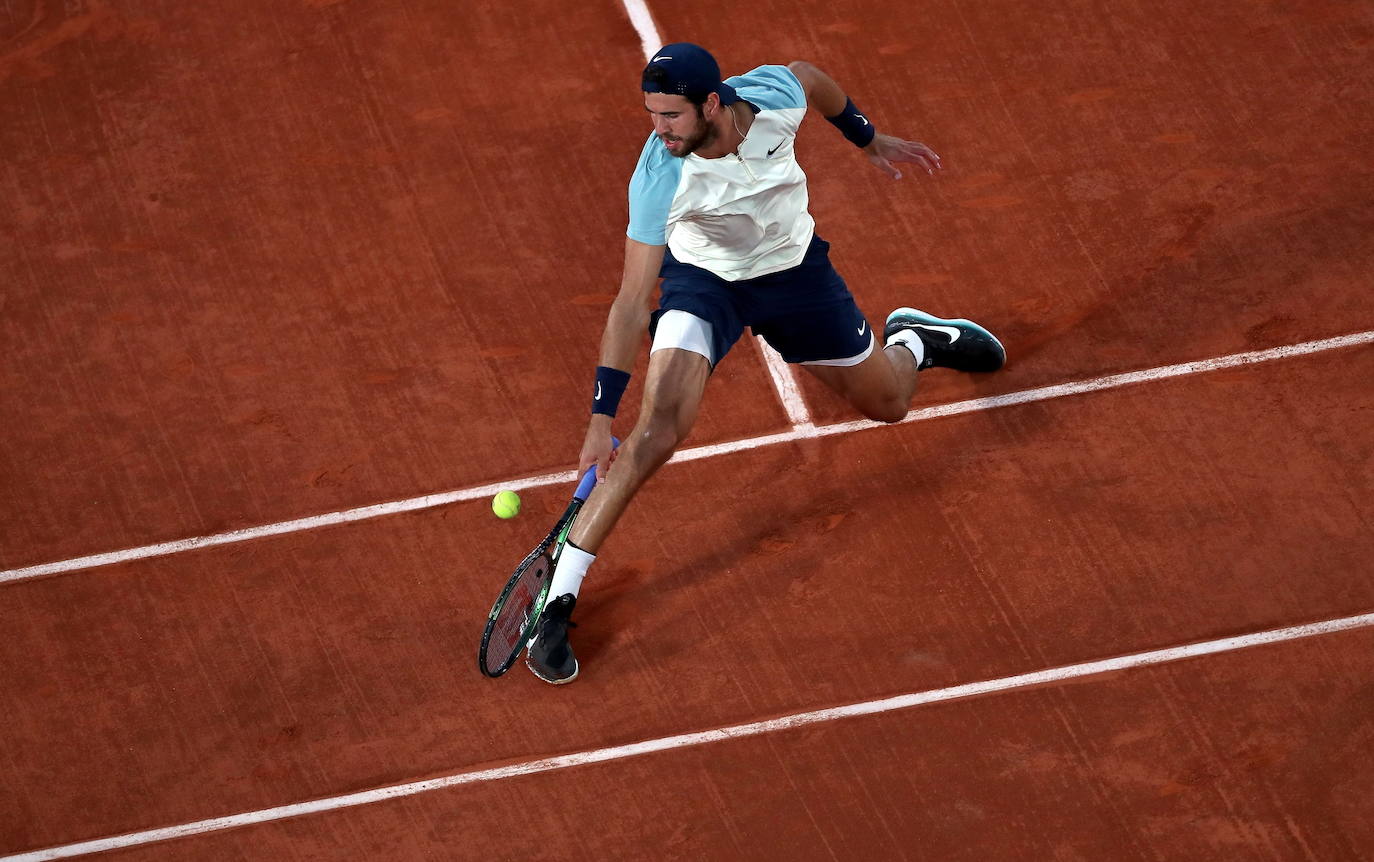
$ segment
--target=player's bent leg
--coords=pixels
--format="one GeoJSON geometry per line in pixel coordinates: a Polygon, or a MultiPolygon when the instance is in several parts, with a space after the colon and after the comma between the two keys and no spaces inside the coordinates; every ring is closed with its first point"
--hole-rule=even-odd
{"type": "Polygon", "coordinates": [[[844,366],[837,365],[801,364],[805,369],[846,400],[868,419],[883,422],[898,422],[906,416],[916,384],[917,367],[914,355],[903,346],[895,345],[882,350],[874,350],[859,364],[844,366]]]}

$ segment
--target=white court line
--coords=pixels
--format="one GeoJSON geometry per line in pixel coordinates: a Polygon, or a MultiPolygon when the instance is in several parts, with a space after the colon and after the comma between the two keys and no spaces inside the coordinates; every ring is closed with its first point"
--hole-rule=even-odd
{"type": "Polygon", "coordinates": [[[644,57],[647,61],[655,51],[664,45],[660,38],[651,14],[644,0],[621,0],[633,26],[640,38],[644,57]]]}
{"type": "Polygon", "coordinates": [[[793,429],[803,436],[808,436],[814,433],[814,426],[790,365],[759,336],[754,336],[753,340],[766,365],[767,370],[793,429]]]}
{"type": "MultiPolygon", "coordinates": [[[[352,522],[492,496],[501,489],[516,490],[574,482],[575,471],[564,471],[373,505],[222,533],[91,555],[0,572],[0,584],[68,572],[352,522]]],[[[1374,330],[1337,337],[1066,383],[918,409],[910,412],[901,423],[910,423],[1111,389],[1134,384],[1254,364],[1374,343],[1374,330]]],[[[863,420],[818,426],[805,426],[774,434],[679,450],[669,464],[718,456],[805,439],[886,427],[879,423],[863,420]]]]}
{"type": "Polygon", "coordinates": [[[1366,628],[1374,624],[1374,612],[1326,621],[1253,633],[1064,666],[1051,669],[806,712],[717,729],[682,734],[375,789],[49,848],[0,858],[0,862],[38,862],[112,850],[358,806],[460,786],[546,772],[798,728],[809,725],[1031,687],[1321,635],[1366,628]]]}
{"type": "MultiPolygon", "coordinates": [[[[752,338],[764,361],[770,377],[788,418],[794,429],[809,433],[813,427],[811,418],[792,370],[779,354],[766,344],[761,337],[752,338]]],[[[633,26],[640,38],[643,52],[646,61],[664,44],[659,35],[645,0],[621,0],[633,26]]]]}

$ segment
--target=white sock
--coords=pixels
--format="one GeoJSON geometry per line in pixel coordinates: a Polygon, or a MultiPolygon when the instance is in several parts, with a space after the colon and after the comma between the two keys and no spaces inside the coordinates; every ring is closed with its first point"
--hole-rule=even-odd
{"type": "Polygon", "coordinates": [[[548,595],[550,601],[566,594],[576,597],[587,570],[595,559],[595,555],[578,548],[570,542],[565,543],[556,561],[555,570],[548,595]]]}
{"type": "Polygon", "coordinates": [[[894,344],[901,344],[909,350],[915,358],[918,370],[925,357],[924,344],[916,333],[909,329],[903,329],[893,334],[886,342],[885,346],[890,346],[894,344]]]}

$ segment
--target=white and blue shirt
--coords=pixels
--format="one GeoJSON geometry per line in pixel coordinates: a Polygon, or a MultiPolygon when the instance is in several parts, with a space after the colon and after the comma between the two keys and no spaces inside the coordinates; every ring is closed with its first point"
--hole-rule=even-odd
{"type": "Polygon", "coordinates": [[[807,107],[805,92],[795,75],[785,66],[767,65],[727,80],[743,99],[760,108],[737,153],[710,160],[691,154],[681,158],[673,156],[654,133],[648,137],[629,185],[629,221],[628,238],[651,245],[666,245],[676,260],[703,268],[728,281],[755,278],[799,265],[814,234],[814,221],[809,213],[806,178],[794,155],[794,140],[807,107]]]}

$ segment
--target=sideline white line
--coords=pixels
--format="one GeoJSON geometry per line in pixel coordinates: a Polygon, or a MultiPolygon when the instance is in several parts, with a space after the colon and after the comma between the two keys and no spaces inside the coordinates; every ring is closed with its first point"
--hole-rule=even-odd
{"type": "Polygon", "coordinates": [[[802,726],[1043,685],[1275,643],[1374,626],[1374,612],[1325,621],[1057,667],[1051,669],[806,712],[712,730],[694,732],[453,775],[160,828],[81,842],[0,858],[0,862],[39,862],[151,843],[363,805],[454,787],[640,756],[651,753],[793,729],[802,726]]]}
{"type": "MultiPolygon", "coordinates": [[[[227,544],[423,509],[490,496],[503,489],[517,490],[574,482],[574,471],[564,471],[395,501],[206,536],[184,539],[1,571],[0,584],[227,544]]],[[[1168,378],[1214,371],[1374,343],[1374,330],[1332,338],[1060,384],[912,410],[901,423],[909,423],[1082,394],[1168,378]]],[[[885,427],[879,423],[861,420],[818,426],[804,426],[774,434],[680,450],[668,463],[685,462],[805,439],[885,427]]]]}
{"type": "MultiPolygon", "coordinates": [[[[765,343],[760,336],[753,339],[764,361],[773,384],[790,422],[795,430],[808,433],[813,427],[811,418],[802,396],[793,371],[780,355],[765,343]]],[[[639,36],[646,61],[664,44],[659,35],[645,0],[621,0],[635,30],[639,36]]]]}
{"type": "Polygon", "coordinates": [[[753,336],[753,340],[765,364],[775,389],[793,428],[803,436],[811,436],[815,428],[791,366],[759,336],[753,336]]]}
{"type": "Polygon", "coordinates": [[[644,57],[647,61],[655,51],[664,45],[660,38],[651,14],[644,0],[621,0],[633,26],[640,38],[644,57]]]}

